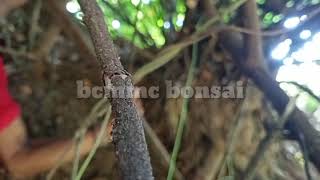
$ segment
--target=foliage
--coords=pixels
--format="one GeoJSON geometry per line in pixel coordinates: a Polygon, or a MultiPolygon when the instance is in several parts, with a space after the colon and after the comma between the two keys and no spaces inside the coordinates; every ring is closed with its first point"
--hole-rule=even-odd
{"type": "MultiPolygon", "coordinates": [[[[122,38],[141,48],[155,47],[160,48],[166,44],[169,38],[172,38],[173,34],[182,30],[188,8],[186,0],[171,0],[168,2],[160,0],[97,0],[105,15],[108,26],[111,33],[114,38],[122,38]]],[[[284,13],[289,9],[297,9],[312,6],[320,3],[320,0],[272,0],[268,1],[264,0],[257,0],[259,7],[258,12],[261,18],[262,28],[268,28],[281,22],[284,18],[284,13]]],[[[216,5],[220,12],[225,8],[236,2],[236,0],[220,1],[216,5]]],[[[223,18],[225,23],[231,22],[236,16],[237,12],[235,12],[230,15],[225,15],[223,18]]],[[[83,14],[78,7],[78,11],[72,12],[77,19],[82,19],[83,14]]],[[[69,3],[77,7],[77,3],[75,0],[71,0],[69,3]]]]}
{"type": "MultiPolygon", "coordinates": [[[[109,29],[113,37],[119,37],[132,42],[136,45],[142,48],[149,47],[162,47],[166,43],[166,39],[171,32],[180,31],[182,28],[187,8],[184,0],[178,0],[174,3],[166,3],[160,0],[97,0],[105,15],[109,29]]],[[[82,19],[82,12],[79,11],[73,14],[79,19],[82,19]]],[[[76,3],[76,1],[72,1],[72,3],[76,3]]]]}

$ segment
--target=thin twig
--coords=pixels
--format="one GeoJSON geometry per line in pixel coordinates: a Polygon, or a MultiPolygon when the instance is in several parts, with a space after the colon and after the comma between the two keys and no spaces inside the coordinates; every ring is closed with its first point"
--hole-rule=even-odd
{"type": "Polygon", "coordinates": [[[28,41],[29,50],[33,49],[36,36],[36,34],[39,28],[39,26],[38,24],[40,16],[42,4],[42,0],[37,0],[35,3],[32,14],[31,19],[30,28],[28,33],[29,43],[28,41]]]}
{"type": "Polygon", "coordinates": [[[100,100],[94,105],[89,114],[82,123],[79,129],[79,131],[84,130],[85,128],[85,130],[90,126],[94,124],[96,122],[97,116],[101,110],[102,110],[106,109],[104,108],[107,104],[108,100],[105,98],[104,98],[100,100]]]}
{"type": "MultiPolygon", "coordinates": [[[[87,132],[88,127],[95,123],[97,118],[97,116],[101,115],[101,108],[106,106],[107,100],[107,99],[102,98],[104,99],[99,100],[93,107],[90,112],[84,120],[79,128],[76,132],[73,138],[74,144],[76,146],[82,142],[83,141],[76,140],[80,138],[80,134],[83,134],[87,132]]],[[[55,174],[56,172],[63,163],[63,160],[68,152],[72,150],[72,147],[68,148],[66,150],[61,156],[57,162],[54,168],[52,168],[46,177],[46,180],[51,180],[55,174]]]]}
{"type": "Polygon", "coordinates": [[[219,179],[223,177],[223,173],[228,160],[231,159],[232,154],[234,150],[234,146],[235,146],[239,131],[241,129],[243,122],[242,120],[241,122],[241,116],[243,112],[244,108],[244,104],[246,103],[246,99],[243,99],[243,100],[239,106],[239,108],[236,113],[234,117],[234,119],[232,125],[228,134],[227,146],[225,155],[223,163],[221,166],[217,179],[219,179]]]}
{"type": "MultiPolygon", "coordinates": [[[[188,116],[187,118],[188,111],[188,107],[190,99],[191,98],[184,98],[182,104],[182,110],[181,110],[179,122],[175,140],[173,151],[171,155],[171,158],[168,173],[167,180],[172,180],[173,178],[176,166],[177,157],[180,149],[184,128],[187,122],[188,116]]],[[[198,47],[197,43],[193,45],[192,58],[191,64],[189,70],[186,83],[186,87],[190,87],[194,78],[196,62],[197,62],[198,54],[198,47]]]]}
{"type": "MultiPolygon", "coordinates": [[[[79,166],[80,158],[80,146],[83,141],[88,128],[89,127],[94,124],[97,119],[98,116],[101,115],[108,113],[109,108],[105,108],[105,106],[109,106],[108,102],[107,104],[107,99],[103,98],[103,99],[97,102],[92,109],[88,117],[82,122],[82,126],[79,128],[75,134],[76,146],[74,162],[73,161],[73,166],[71,179],[74,180],[78,175],[79,166]],[[104,108],[101,110],[99,109],[104,108]]],[[[104,126],[102,125],[102,127],[106,127],[104,126]]]]}
{"type": "Polygon", "coordinates": [[[284,28],[272,30],[269,30],[261,32],[257,32],[250,29],[236,26],[229,26],[227,30],[235,31],[252,35],[265,36],[278,36],[283,34],[288,33],[295,30],[303,25],[307,22],[315,17],[320,14],[320,7],[317,8],[313,10],[309,13],[307,15],[306,19],[305,19],[300,23],[299,23],[297,27],[290,29],[284,28]]]}
{"type": "Polygon", "coordinates": [[[279,82],[282,83],[291,84],[306,92],[307,93],[312,97],[319,102],[320,102],[320,97],[318,96],[311,90],[305,86],[298,83],[296,82],[290,81],[288,82],[279,82]]]}
{"type": "Polygon", "coordinates": [[[205,31],[211,26],[222,19],[221,17],[223,17],[230,14],[231,13],[235,12],[240,7],[245,3],[246,3],[247,0],[239,0],[235,2],[230,6],[221,10],[221,15],[216,15],[218,16],[213,17],[206,22],[206,23],[202,25],[198,28],[198,32],[196,33],[201,33],[205,31]]]}
{"type": "Polygon", "coordinates": [[[77,175],[79,167],[80,159],[81,148],[80,147],[84,139],[84,137],[86,132],[84,129],[83,131],[79,131],[76,133],[75,142],[75,153],[74,151],[75,156],[73,162],[73,166],[71,176],[71,180],[74,180],[77,175]]]}
{"type": "MultiPolygon", "coordinates": [[[[169,167],[170,161],[170,155],[167,150],[166,148],[160,140],[159,138],[147,121],[144,119],[143,118],[143,122],[146,135],[147,141],[148,139],[157,151],[158,151],[159,155],[164,162],[163,162],[167,169],[169,167]]],[[[176,168],[175,173],[175,179],[177,180],[181,180],[185,179],[182,174],[178,168],[176,168]]]]}
{"type": "Polygon", "coordinates": [[[102,123],[100,130],[98,134],[98,136],[95,142],[93,147],[89,153],[87,157],[81,166],[78,173],[77,174],[74,180],[80,180],[88,166],[96,152],[98,148],[102,142],[104,137],[105,137],[106,129],[108,123],[111,115],[111,107],[108,103],[107,107],[107,111],[103,122],[102,123]]]}
{"type": "MultiPolygon", "coordinates": [[[[64,161],[63,161],[66,155],[67,154],[73,149],[72,145],[71,147],[66,148],[64,152],[61,155],[58,160],[56,164],[49,172],[46,176],[46,180],[52,180],[52,179],[59,168],[60,167],[61,167],[64,161]]],[[[74,138],[73,141],[75,145],[76,143],[75,139],[74,138]]]]}

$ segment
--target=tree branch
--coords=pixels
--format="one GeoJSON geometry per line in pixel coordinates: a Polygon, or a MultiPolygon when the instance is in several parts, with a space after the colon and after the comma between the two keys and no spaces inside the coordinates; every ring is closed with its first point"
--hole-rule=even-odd
{"type": "Polygon", "coordinates": [[[103,78],[105,85],[106,92],[110,92],[109,97],[111,100],[112,109],[115,119],[112,132],[113,142],[115,146],[116,154],[119,160],[119,164],[123,179],[128,180],[136,179],[139,180],[146,180],[153,179],[151,164],[144,134],[142,122],[138,115],[137,110],[132,98],[133,98],[132,91],[133,87],[130,74],[125,71],[120,61],[120,59],[108,32],[103,16],[102,12],[95,0],[79,0],[80,5],[84,13],[84,20],[89,30],[94,45],[98,60],[100,61],[103,73],[103,78]],[[129,96],[121,97],[115,97],[114,89],[124,89],[126,93],[130,93],[129,96]]]}
{"type": "MultiPolygon", "coordinates": [[[[254,34],[250,34],[252,35],[246,35],[246,40],[245,45],[247,49],[247,53],[246,66],[251,68],[260,67],[264,69],[268,69],[265,67],[267,67],[264,61],[263,48],[261,36],[254,34]]],[[[245,26],[249,29],[259,34],[261,33],[259,16],[257,14],[258,10],[256,2],[256,0],[247,0],[247,1],[244,6],[244,8],[245,26]]]]}
{"type": "MultiPolygon", "coordinates": [[[[278,83],[273,79],[267,71],[265,67],[259,66],[259,62],[254,62],[251,60],[261,61],[258,60],[259,56],[247,56],[242,53],[246,50],[253,51],[257,48],[252,48],[258,45],[253,43],[255,41],[247,41],[252,43],[248,44],[244,50],[243,46],[244,42],[241,42],[241,37],[240,40],[235,39],[234,32],[229,31],[224,31],[219,33],[220,41],[224,49],[230,53],[235,64],[237,64],[242,73],[249,77],[264,94],[267,99],[271,102],[275,110],[281,115],[283,114],[289,102],[289,98],[287,94],[280,88],[278,83]],[[250,61],[248,57],[252,58],[250,61]]],[[[316,168],[320,171],[320,133],[313,126],[309,121],[307,115],[295,107],[284,127],[290,132],[289,137],[295,140],[300,141],[300,133],[304,136],[306,145],[308,149],[310,161],[314,164],[316,168]]],[[[247,14],[247,18],[254,15],[247,14]]],[[[253,3],[252,0],[247,3],[253,3]]],[[[250,52],[253,53],[258,53],[256,52],[250,52]]]]}

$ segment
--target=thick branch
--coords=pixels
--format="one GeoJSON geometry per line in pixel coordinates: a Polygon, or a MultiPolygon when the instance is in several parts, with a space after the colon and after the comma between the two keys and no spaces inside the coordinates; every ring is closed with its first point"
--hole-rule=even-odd
{"type": "MultiPolygon", "coordinates": [[[[297,108],[295,109],[289,118],[289,120],[286,124],[285,127],[290,133],[291,138],[296,139],[294,140],[300,141],[300,133],[304,135],[308,150],[309,154],[309,158],[314,164],[320,172],[320,155],[319,157],[320,151],[320,135],[318,131],[310,123],[306,114],[301,111],[297,108]]],[[[259,88],[263,91],[265,95],[273,105],[273,107],[277,110],[279,114],[283,113],[289,101],[288,95],[281,89],[276,81],[268,74],[262,70],[256,69],[252,70],[244,70],[247,75],[251,77],[251,78],[259,88]]]]}
{"type": "MultiPolygon", "coordinates": [[[[222,45],[227,51],[229,51],[235,63],[245,75],[251,79],[264,94],[267,99],[271,102],[275,110],[281,115],[284,113],[286,107],[289,102],[289,98],[287,94],[280,88],[278,83],[273,79],[267,71],[262,62],[263,59],[259,59],[260,55],[260,48],[256,47],[260,44],[254,44],[260,40],[249,39],[246,43],[247,43],[246,49],[243,49],[244,41],[241,42],[241,38],[235,39],[235,32],[230,33],[230,32],[225,31],[220,34],[222,45]],[[242,54],[245,50],[249,51],[247,54],[248,56],[242,54]],[[250,54],[256,54],[256,56],[250,56],[250,54]],[[256,62],[252,61],[255,60],[256,62]]],[[[320,172],[320,134],[310,123],[306,114],[301,111],[295,106],[294,110],[289,117],[287,122],[284,128],[290,132],[290,138],[300,141],[301,133],[305,138],[305,142],[308,149],[307,149],[310,161],[314,163],[314,164],[320,172]]],[[[251,5],[251,8],[255,9],[251,3],[255,4],[255,0],[251,0],[247,2],[246,14],[246,18],[250,20],[250,16],[256,16],[256,11],[252,12],[248,9],[251,5]],[[255,14],[249,14],[248,11],[249,11],[255,14]]],[[[261,37],[254,36],[250,38],[259,38],[261,37]]],[[[252,28],[256,28],[258,27],[249,26],[252,28]]]]}
{"type": "Polygon", "coordinates": [[[90,32],[98,59],[103,69],[103,78],[106,90],[110,92],[112,109],[115,119],[112,134],[117,156],[119,160],[119,166],[124,180],[148,180],[153,179],[151,164],[144,134],[142,122],[138,115],[137,110],[132,98],[132,91],[133,87],[130,75],[126,72],[121,64],[120,60],[113,43],[108,32],[107,27],[104,21],[103,14],[95,0],[79,0],[82,9],[84,13],[84,20],[90,32]],[[123,90],[129,94],[123,97],[115,96],[120,94],[114,93],[115,88],[123,90]]]}
{"type": "Polygon", "coordinates": [[[258,67],[262,67],[265,69],[267,69],[264,61],[263,48],[262,40],[260,35],[257,34],[261,34],[260,23],[259,17],[257,14],[258,10],[256,0],[247,0],[247,1],[244,6],[244,8],[245,24],[246,28],[252,30],[252,31],[258,33],[256,34],[247,34],[246,37],[247,56],[246,61],[246,66],[249,67],[253,68],[258,67]]]}
{"type": "Polygon", "coordinates": [[[106,75],[111,76],[116,73],[117,74],[122,74],[124,70],[117,52],[112,40],[108,32],[106,24],[103,17],[104,16],[96,1],[92,0],[79,0],[82,9],[84,13],[84,20],[89,30],[94,46],[97,57],[106,75]]]}

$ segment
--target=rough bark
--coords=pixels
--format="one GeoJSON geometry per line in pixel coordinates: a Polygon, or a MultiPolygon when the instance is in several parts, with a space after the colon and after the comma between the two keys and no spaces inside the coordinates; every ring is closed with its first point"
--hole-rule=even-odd
{"type": "Polygon", "coordinates": [[[117,88],[121,88],[121,90],[132,90],[133,88],[130,74],[126,72],[121,64],[120,59],[108,32],[107,27],[104,21],[103,14],[95,0],[79,0],[82,9],[84,13],[84,20],[90,32],[98,59],[102,67],[105,86],[106,91],[110,92],[109,96],[111,101],[112,109],[115,119],[112,134],[117,157],[118,157],[120,170],[122,174],[123,179],[128,180],[148,180],[153,179],[151,164],[144,134],[142,122],[137,112],[137,110],[132,98],[132,91],[124,97],[117,97],[113,90],[117,88]]]}

